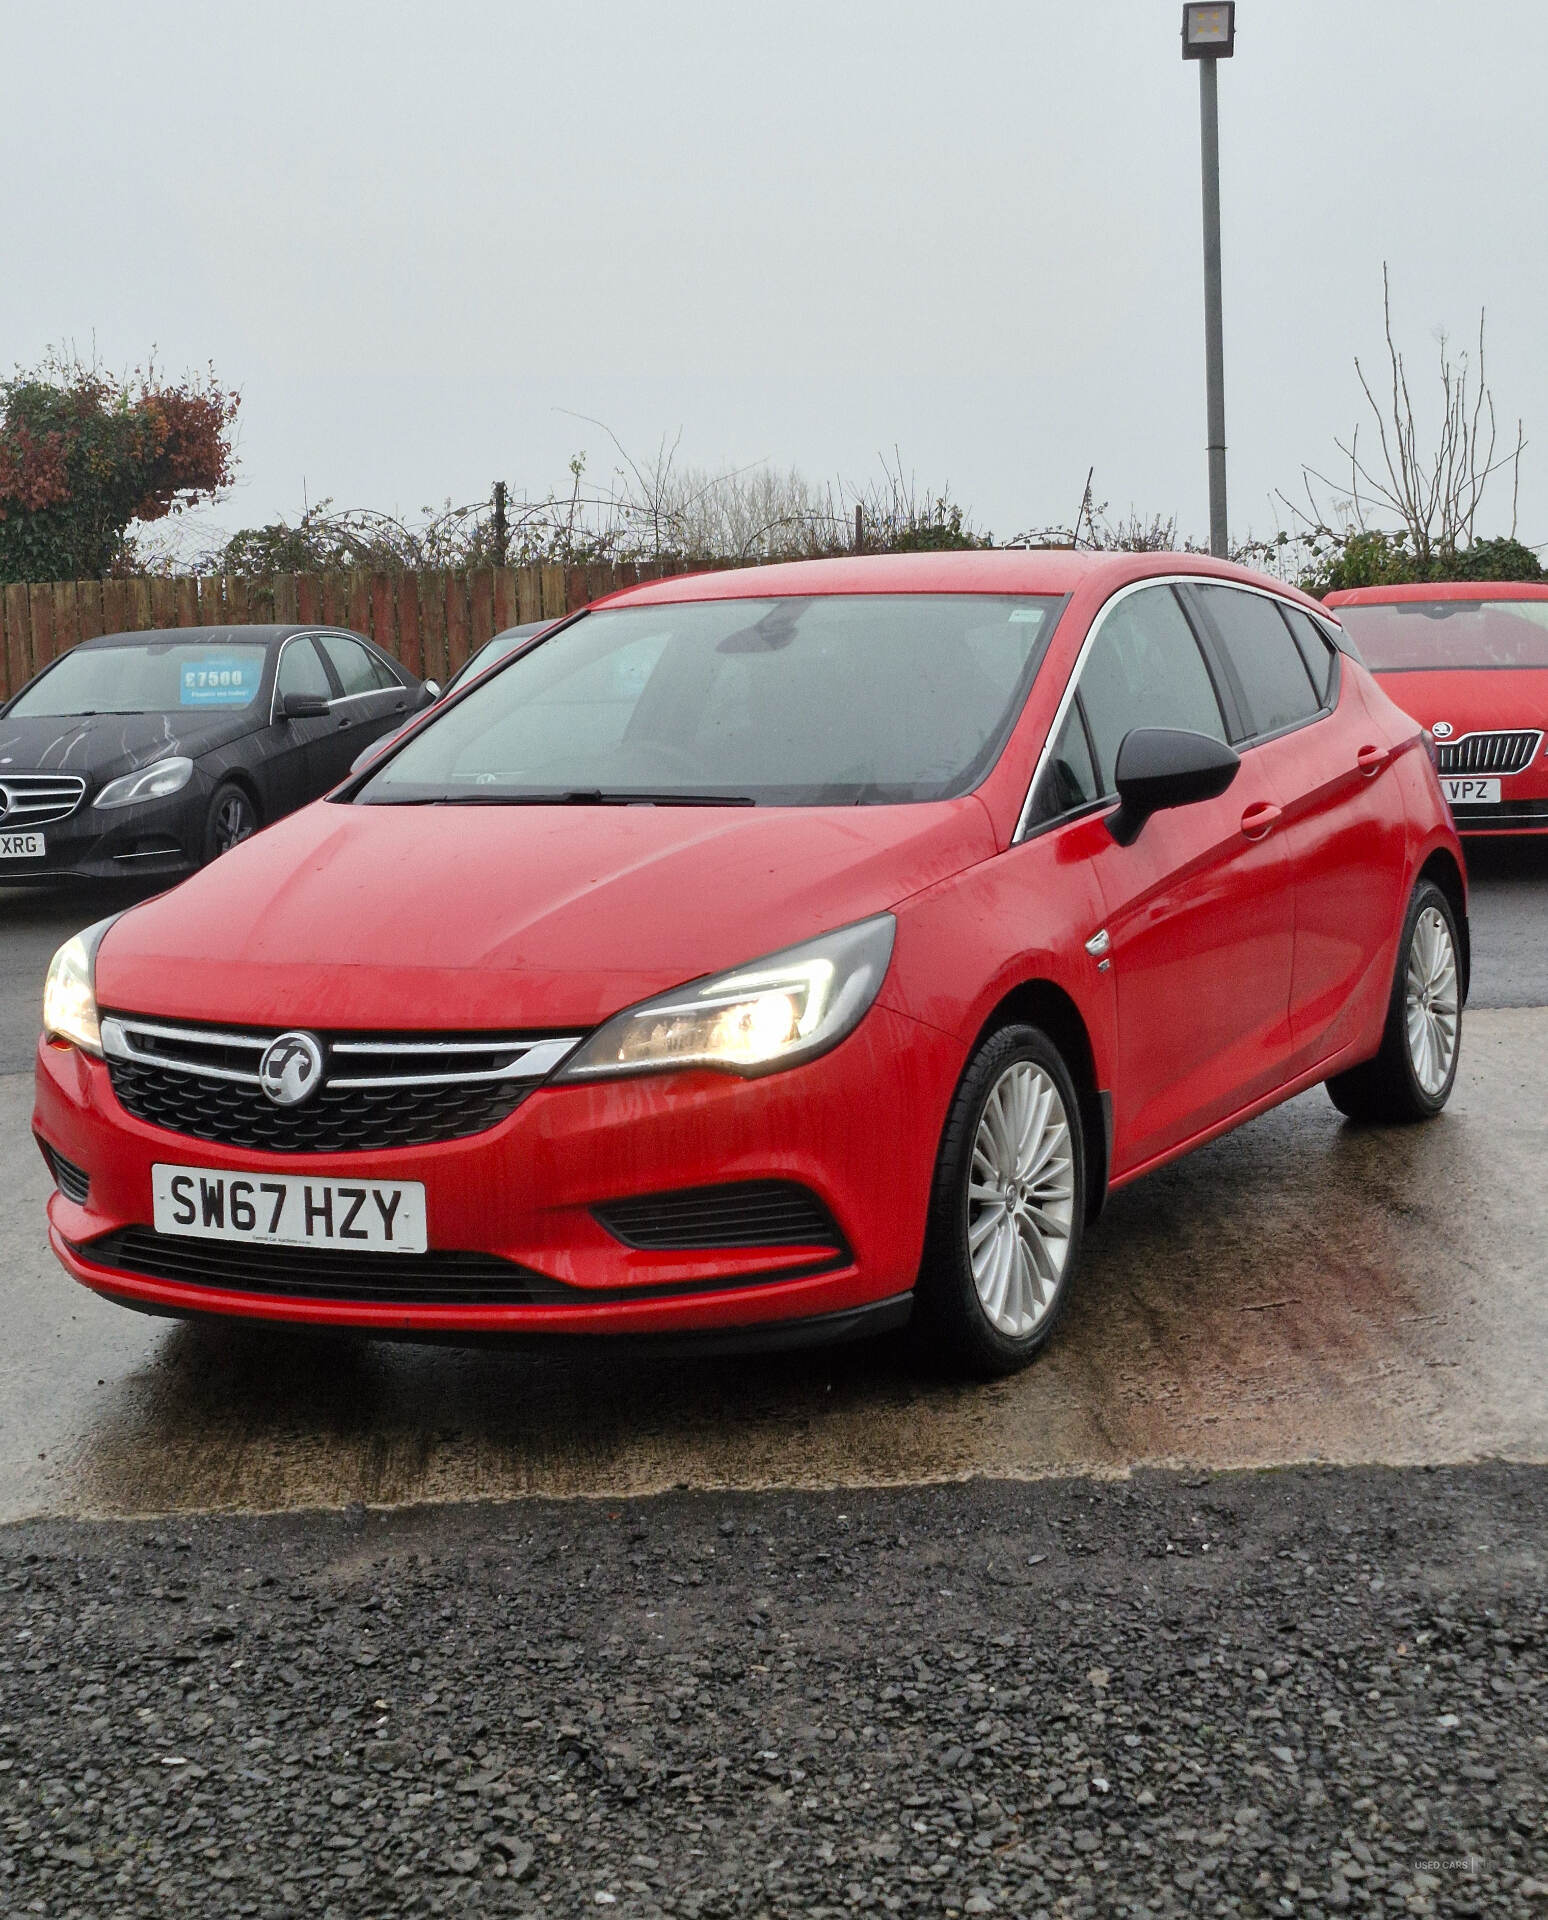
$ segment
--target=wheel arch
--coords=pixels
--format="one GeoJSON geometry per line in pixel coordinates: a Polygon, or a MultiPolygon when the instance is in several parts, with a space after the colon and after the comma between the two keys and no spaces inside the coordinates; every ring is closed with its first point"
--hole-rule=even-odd
{"type": "Polygon", "coordinates": [[[1418,880],[1431,880],[1446,897],[1456,921],[1461,950],[1462,998],[1465,1004],[1470,982],[1471,955],[1465,879],[1453,853],[1441,846],[1429,855],[1420,870],[1418,880]]]}
{"type": "Polygon", "coordinates": [[[242,791],[254,807],[260,829],[266,822],[266,810],[264,800],[254,777],[246,767],[233,764],[212,775],[213,783],[211,798],[225,785],[234,785],[242,791]]]}
{"type": "Polygon", "coordinates": [[[1005,994],[985,1020],[974,1042],[973,1053],[995,1029],[1021,1022],[1039,1028],[1054,1042],[1067,1064],[1076,1086],[1088,1174],[1086,1216],[1088,1224],[1100,1214],[1107,1195],[1110,1161],[1110,1101],[1100,1086],[1093,1046],[1086,1022],[1073,998],[1053,981],[1040,978],[1022,982],[1005,994]]]}

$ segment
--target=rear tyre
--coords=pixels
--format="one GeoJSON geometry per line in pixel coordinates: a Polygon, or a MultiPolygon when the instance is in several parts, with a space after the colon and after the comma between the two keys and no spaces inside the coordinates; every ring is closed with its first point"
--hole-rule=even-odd
{"type": "Polygon", "coordinates": [[[1460,1052],[1462,1008],[1460,946],[1454,912],[1444,893],[1433,883],[1422,879],[1411,897],[1399,946],[1396,972],[1380,1052],[1371,1060],[1325,1083],[1335,1106],[1349,1118],[1368,1122],[1411,1123],[1433,1118],[1445,1106],[1454,1084],[1460,1052]]]}
{"type": "Polygon", "coordinates": [[[959,1083],[942,1136],[929,1213],[925,1254],[916,1290],[915,1329],[928,1354],[958,1372],[985,1379],[1007,1374],[1027,1365],[1047,1342],[1063,1310],[1078,1260],[1085,1214],[1086,1174],[1078,1099],[1068,1068],[1054,1044],[1039,1029],[1020,1024],[999,1028],[982,1043],[959,1083]]]}
{"type": "Polygon", "coordinates": [[[212,799],[206,821],[204,858],[206,865],[256,832],[260,824],[256,805],[245,788],[229,780],[218,787],[212,799]]]}

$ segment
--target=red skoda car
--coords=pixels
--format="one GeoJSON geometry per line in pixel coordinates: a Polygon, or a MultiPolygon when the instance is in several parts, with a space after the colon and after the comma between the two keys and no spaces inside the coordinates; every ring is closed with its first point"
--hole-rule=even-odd
{"type": "Polygon", "coordinates": [[[50,1241],[71,1275],[109,1298],[152,1312],[343,1326],[396,1335],[633,1335],[673,1342],[798,1344],[916,1321],[963,1369],[989,1375],[1024,1364],[1053,1330],[1105,1193],[1320,1081],[1350,1116],[1419,1121],[1445,1105],[1456,1070],[1468,961],[1464,867],[1422,733],[1346,650],[1314,603],[1238,569],[1189,556],[1004,552],[791,564],[650,584],[581,614],[454,696],[344,788],[257,836],[176,890],[77,936],[52,962],[38,1063],[35,1129],[55,1175],[50,1241]]]}
{"type": "Polygon", "coordinates": [[[1327,602],[1391,697],[1432,732],[1442,787],[1462,834],[1548,833],[1548,590],[1548,584],[1461,583],[1360,589],[1328,595],[1327,602]]]}

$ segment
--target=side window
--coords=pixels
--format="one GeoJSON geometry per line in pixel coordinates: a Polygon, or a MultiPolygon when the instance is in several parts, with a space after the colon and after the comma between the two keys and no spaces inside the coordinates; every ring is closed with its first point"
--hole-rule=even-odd
{"type": "Polygon", "coordinates": [[[1298,608],[1281,605],[1280,612],[1290,627],[1322,705],[1328,705],[1332,702],[1338,657],[1336,649],[1315,621],[1298,608]]]}
{"type": "Polygon", "coordinates": [[[1100,793],[1113,793],[1117,751],[1128,732],[1137,727],[1164,727],[1200,732],[1224,743],[1226,732],[1220,704],[1198,643],[1171,587],[1159,586],[1132,593],[1106,616],[1081,672],[1079,695],[1095,752],[1100,793]]]}
{"type": "Polygon", "coordinates": [[[1030,808],[1027,827],[1033,829],[1093,803],[1102,796],[1077,699],[1072,705],[1044,764],[1030,808]]]}
{"type": "Polygon", "coordinates": [[[1244,701],[1248,739],[1272,733],[1312,718],[1322,706],[1322,693],[1313,683],[1298,646],[1272,598],[1224,586],[1196,582],[1193,588],[1216,630],[1244,701]]]}
{"type": "Polygon", "coordinates": [[[338,635],[323,635],[320,642],[341,682],[345,696],[375,692],[395,684],[367,649],[357,641],[338,635]]]}
{"type": "Polygon", "coordinates": [[[313,638],[301,636],[286,643],[280,661],[276,690],[280,699],[291,694],[317,695],[330,700],[335,696],[313,638]]]}

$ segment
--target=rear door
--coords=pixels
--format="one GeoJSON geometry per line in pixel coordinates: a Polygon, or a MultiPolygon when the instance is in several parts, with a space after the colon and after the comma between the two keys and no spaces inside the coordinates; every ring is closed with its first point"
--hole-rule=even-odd
{"type": "Polygon", "coordinates": [[[413,696],[393,667],[384,658],[353,635],[326,632],[317,637],[340,688],[334,703],[334,725],[330,738],[330,773],[327,786],[343,778],[363,748],[407,719],[413,696]]]}
{"type": "MultiPolygon", "coordinates": [[[[1118,1034],[1114,1097],[1114,1172],[1140,1166],[1226,1117],[1283,1081],[1289,1044],[1288,1009],[1293,942],[1293,916],[1284,845],[1260,823],[1275,800],[1261,767],[1248,754],[1231,788],[1214,800],[1155,814],[1126,848],[1104,834],[1092,836],[1092,862],[1106,911],[1103,927],[1092,932],[1093,965],[1110,967],[1116,998],[1118,1034]]],[[[1032,819],[1082,809],[1093,787],[1099,797],[1115,797],[1114,769],[1121,740],[1135,727],[1176,727],[1227,739],[1229,719],[1208,660],[1172,584],[1150,583],[1120,593],[1098,616],[1033,794],[1032,819]]]]}
{"type": "Polygon", "coordinates": [[[1276,829],[1290,859],[1295,901],[1295,948],[1291,987],[1292,1074],[1306,1070],[1371,1028],[1373,999],[1384,1002],[1390,987],[1391,943],[1402,908],[1406,866],[1406,816],[1389,757],[1353,685],[1344,694],[1340,655],[1306,612],[1263,592],[1211,582],[1190,588],[1242,714],[1239,748],[1262,762],[1283,810],[1276,829]]]}

